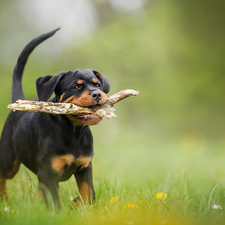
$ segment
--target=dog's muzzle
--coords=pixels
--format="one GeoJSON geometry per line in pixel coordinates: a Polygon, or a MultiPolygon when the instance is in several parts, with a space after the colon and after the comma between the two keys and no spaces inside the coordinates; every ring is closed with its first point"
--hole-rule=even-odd
{"type": "Polygon", "coordinates": [[[102,94],[98,91],[93,91],[90,95],[92,99],[96,101],[97,102],[99,102],[102,98],[102,94]]]}

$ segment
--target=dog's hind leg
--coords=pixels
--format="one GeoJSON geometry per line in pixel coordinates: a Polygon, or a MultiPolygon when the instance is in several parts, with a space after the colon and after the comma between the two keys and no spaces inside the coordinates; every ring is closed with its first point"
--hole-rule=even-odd
{"type": "Polygon", "coordinates": [[[0,168],[1,166],[0,181],[0,199],[6,199],[7,201],[8,197],[7,191],[6,189],[7,185],[7,181],[8,179],[12,179],[19,170],[20,164],[20,162],[16,159],[15,159],[11,166],[11,171],[10,169],[8,173],[7,174],[7,169],[3,163],[2,164],[2,160],[0,160],[1,165],[0,168]]]}
{"type": "Polygon", "coordinates": [[[8,195],[6,189],[7,180],[5,179],[0,179],[0,200],[6,199],[7,201],[8,199],[8,195]]]}
{"type": "Polygon", "coordinates": [[[6,189],[7,183],[7,179],[12,179],[19,170],[20,165],[20,161],[17,159],[13,149],[12,138],[13,131],[13,127],[11,123],[11,120],[8,118],[3,129],[0,144],[0,199],[4,199],[3,198],[7,199],[8,197],[6,189]]]}
{"type": "MultiPolygon", "coordinates": [[[[7,191],[6,189],[7,185],[7,181],[8,179],[12,179],[16,174],[19,171],[20,163],[17,159],[13,159],[15,160],[10,160],[11,162],[8,161],[6,162],[2,160],[0,160],[0,199],[6,199],[7,201],[8,197],[7,191]]],[[[2,158],[1,155],[0,158],[2,158]]]]}
{"type": "MultiPolygon", "coordinates": [[[[12,179],[19,170],[20,164],[20,163],[16,158],[13,163],[12,168],[7,174],[6,176],[1,176],[0,177],[0,199],[6,199],[6,200],[8,199],[8,195],[6,190],[7,184],[7,179],[12,179]],[[7,177],[5,178],[1,178],[2,177],[7,177]]],[[[0,174],[2,175],[2,173],[0,174]]]]}

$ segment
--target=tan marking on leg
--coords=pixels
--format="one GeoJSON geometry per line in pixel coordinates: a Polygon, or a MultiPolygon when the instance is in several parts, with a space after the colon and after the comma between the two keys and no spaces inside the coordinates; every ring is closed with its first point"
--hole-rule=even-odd
{"type": "Polygon", "coordinates": [[[90,195],[89,191],[90,189],[88,183],[84,182],[79,184],[78,183],[78,187],[80,195],[79,197],[78,196],[79,201],[81,201],[80,197],[81,195],[81,197],[83,201],[85,205],[86,203],[88,198],[89,201],[90,199],[90,195]]]}
{"type": "Polygon", "coordinates": [[[75,160],[76,166],[80,167],[78,166],[82,167],[80,168],[82,169],[87,167],[91,161],[93,157],[94,156],[84,156],[86,157],[83,156],[81,157],[80,157],[75,160]]]}
{"type": "Polygon", "coordinates": [[[7,179],[12,179],[16,174],[19,170],[20,166],[20,164],[21,164],[19,160],[15,159],[17,160],[14,160],[13,165],[13,167],[11,171],[9,173],[8,171],[8,175],[7,179]]]}
{"type": "Polygon", "coordinates": [[[59,173],[64,172],[61,170],[65,167],[64,166],[68,165],[69,166],[73,163],[75,163],[75,159],[73,155],[71,154],[66,154],[68,155],[56,156],[51,159],[52,168],[55,172],[59,173]]]}
{"type": "Polygon", "coordinates": [[[7,180],[5,179],[0,179],[0,200],[6,199],[7,201],[8,199],[8,195],[6,189],[7,184],[7,180]]]}

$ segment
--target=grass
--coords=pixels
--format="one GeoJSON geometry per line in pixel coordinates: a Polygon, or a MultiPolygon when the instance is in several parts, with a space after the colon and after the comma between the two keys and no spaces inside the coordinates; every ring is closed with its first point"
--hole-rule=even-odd
{"type": "MultiPolygon", "coordinates": [[[[155,1],[146,12],[146,20],[134,21],[128,17],[114,22],[110,25],[97,30],[92,39],[87,45],[76,49],[71,46],[60,56],[49,60],[49,54],[40,54],[36,49],[29,62],[23,82],[26,96],[31,99],[36,96],[34,79],[49,73],[54,75],[63,70],[79,68],[96,68],[108,77],[112,85],[111,94],[126,88],[133,88],[140,91],[140,95],[137,100],[127,100],[121,105],[116,106],[118,119],[112,122],[105,121],[93,128],[95,137],[94,182],[97,200],[95,204],[71,209],[72,203],[69,196],[75,197],[78,193],[74,178],[60,184],[60,195],[64,205],[61,213],[57,214],[52,210],[47,210],[42,199],[35,198],[37,189],[37,178],[23,166],[14,179],[8,182],[9,201],[0,202],[0,225],[17,224],[93,224],[224,224],[225,194],[225,179],[224,152],[225,142],[211,143],[199,133],[187,133],[169,141],[161,137],[159,141],[150,139],[155,135],[165,133],[172,135],[179,130],[196,130],[207,133],[211,137],[224,136],[223,85],[221,73],[224,67],[222,61],[224,53],[221,48],[224,38],[218,27],[212,33],[209,28],[210,24],[198,19],[198,13],[190,13],[184,5],[180,8],[175,2],[165,1],[155,1]],[[183,13],[189,13],[195,23],[188,26],[183,13]],[[155,198],[159,192],[166,193],[168,197],[164,200],[155,198]],[[213,204],[220,205],[223,209],[212,209],[213,204]],[[123,208],[128,204],[133,204],[138,207],[130,208],[123,208]],[[118,202],[111,202],[112,197],[118,197],[118,202]],[[185,7],[185,11],[179,10],[185,7]]],[[[16,59],[15,55],[9,69],[5,64],[1,64],[1,93],[0,127],[1,129],[9,110],[5,108],[10,102],[11,72],[16,59]]],[[[189,9],[199,11],[201,19],[204,12],[195,7],[189,9]]],[[[223,16],[210,17],[211,22],[223,16]]]]}
{"type": "MultiPolygon", "coordinates": [[[[139,134],[138,139],[134,139],[137,135],[131,133],[121,136],[112,130],[107,134],[102,134],[94,130],[96,144],[96,149],[94,161],[94,183],[97,199],[96,203],[92,205],[83,206],[79,208],[74,207],[70,197],[76,197],[78,194],[75,180],[72,176],[67,182],[60,183],[60,195],[64,206],[62,210],[58,215],[54,210],[47,210],[42,199],[34,198],[37,194],[37,178],[24,167],[22,167],[14,179],[8,182],[8,190],[10,197],[8,202],[5,201],[0,204],[0,223],[5,225],[10,224],[77,224],[223,224],[225,221],[224,211],[225,205],[225,194],[224,189],[225,179],[223,143],[209,144],[205,140],[190,134],[183,136],[179,141],[163,144],[152,141],[147,137],[139,134]],[[156,195],[161,192],[166,193],[168,198],[162,199],[157,199],[156,195]],[[220,205],[223,209],[213,209],[211,205],[220,205]],[[110,201],[114,198],[118,197],[118,201],[114,202],[110,201]],[[100,140],[103,136],[106,141],[100,140]],[[113,132],[116,136],[113,139],[113,132]]],[[[108,126],[107,122],[99,125],[103,128],[108,126]]]]}

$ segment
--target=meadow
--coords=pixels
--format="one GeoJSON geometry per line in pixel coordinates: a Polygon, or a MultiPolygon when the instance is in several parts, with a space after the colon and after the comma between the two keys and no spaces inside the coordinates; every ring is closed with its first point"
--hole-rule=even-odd
{"type": "MultiPolygon", "coordinates": [[[[0,202],[0,225],[19,225],[52,224],[56,225],[89,224],[122,224],[127,225],[140,224],[181,225],[190,224],[225,224],[225,160],[224,80],[224,33],[224,1],[204,1],[188,1],[166,0],[150,1],[142,12],[129,14],[114,11],[106,4],[100,5],[103,1],[94,1],[99,11],[99,25],[87,39],[73,40],[64,48],[61,44],[62,37],[69,34],[64,27],[53,37],[39,46],[30,57],[25,72],[23,82],[24,92],[27,99],[36,98],[35,79],[46,74],[57,74],[61,71],[72,70],[78,68],[93,68],[107,76],[112,84],[109,95],[128,88],[140,91],[140,96],[127,99],[116,105],[117,118],[113,120],[103,120],[99,125],[91,127],[94,138],[95,155],[93,160],[96,200],[94,204],[77,207],[70,200],[78,195],[75,179],[71,177],[67,182],[60,183],[60,194],[63,205],[61,212],[57,214],[52,207],[49,211],[42,200],[37,197],[37,178],[23,166],[13,180],[8,181],[9,200],[0,202]]],[[[59,15],[50,23],[49,30],[40,23],[37,30],[32,21],[23,19],[23,15],[26,10],[18,11],[23,0],[5,1],[0,2],[1,25],[0,30],[1,55],[0,66],[0,134],[8,113],[7,106],[10,102],[12,71],[18,55],[26,43],[33,37],[56,28],[61,25],[52,23],[59,20],[59,15]]],[[[74,33],[78,32],[76,27],[71,27],[70,32],[74,33]]],[[[31,16],[33,20],[39,21],[38,17],[31,16]]]]}
{"type": "Polygon", "coordinates": [[[47,209],[43,200],[37,196],[37,178],[23,166],[14,179],[8,182],[9,201],[2,202],[0,208],[0,218],[1,224],[58,224],[181,224],[224,224],[225,220],[224,211],[225,206],[224,199],[224,191],[225,179],[223,167],[224,163],[224,143],[218,143],[210,144],[200,138],[196,139],[191,133],[177,140],[171,141],[167,143],[153,140],[146,136],[137,134],[123,130],[121,134],[111,132],[99,132],[98,128],[102,131],[115,121],[102,121],[100,125],[93,127],[95,142],[95,156],[93,161],[94,169],[94,183],[96,194],[96,202],[92,204],[78,207],[70,200],[78,195],[77,188],[74,177],[60,184],[60,194],[63,205],[61,213],[54,212],[54,206],[51,210],[47,209]]]}

